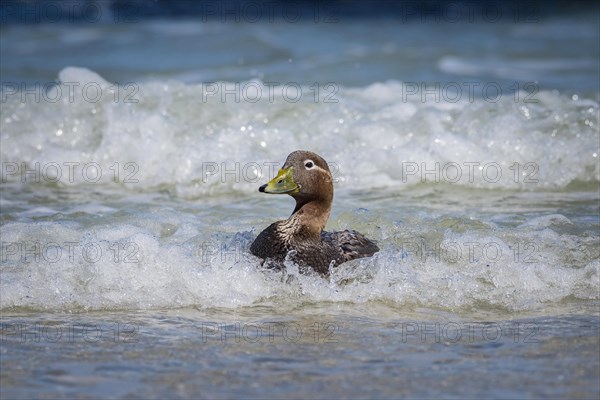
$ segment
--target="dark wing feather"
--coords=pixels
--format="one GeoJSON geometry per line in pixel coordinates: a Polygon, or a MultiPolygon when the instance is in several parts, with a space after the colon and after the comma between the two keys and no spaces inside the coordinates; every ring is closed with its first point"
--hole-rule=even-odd
{"type": "Polygon", "coordinates": [[[284,258],[288,251],[279,236],[277,230],[278,227],[277,222],[270,225],[259,234],[252,244],[250,248],[251,253],[256,256],[264,259],[268,257],[271,258],[284,258]]]}
{"type": "Polygon", "coordinates": [[[345,231],[329,232],[322,231],[321,236],[323,241],[328,243],[338,250],[340,263],[352,260],[357,258],[368,257],[379,251],[378,246],[373,242],[360,233],[354,230],[343,230],[345,231]]]}

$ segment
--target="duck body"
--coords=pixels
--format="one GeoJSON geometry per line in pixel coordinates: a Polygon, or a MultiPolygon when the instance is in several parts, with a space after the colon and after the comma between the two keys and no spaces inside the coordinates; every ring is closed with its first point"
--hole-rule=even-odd
{"type": "Polygon", "coordinates": [[[286,259],[297,263],[302,271],[313,270],[323,275],[327,275],[332,264],[336,266],[342,263],[353,259],[371,256],[379,250],[376,244],[358,232],[351,230],[335,232],[327,232],[323,230],[330,213],[333,196],[333,179],[326,161],[317,154],[307,151],[295,151],[289,155],[284,165],[275,178],[259,188],[260,192],[291,195],[296,201],[296,206],[291,216],[287,219],[273,223],[260,233],[249,248],[253,255],[263,259],[263,264],[273,268],[281,268],[286,259]]]}

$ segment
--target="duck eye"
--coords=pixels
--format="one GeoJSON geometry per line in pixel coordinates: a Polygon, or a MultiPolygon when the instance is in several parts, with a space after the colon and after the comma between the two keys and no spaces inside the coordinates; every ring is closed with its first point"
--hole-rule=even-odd
{"type": "Polygon", "coordinates": [[[314,165],[315,164],[311,161],[309,160],[305,162],[305,166],[307,169],[311,169],[314,165]]]}

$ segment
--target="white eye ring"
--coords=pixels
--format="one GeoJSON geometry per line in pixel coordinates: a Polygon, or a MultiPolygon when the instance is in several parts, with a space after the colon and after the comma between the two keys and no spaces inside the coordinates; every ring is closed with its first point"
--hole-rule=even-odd
{"type": "Polygon", "coordinates": [[[304,165],[306,169],[312,169],[314,166],[314,162],[311,160],[309,159],[304,161],[304,165]]]}

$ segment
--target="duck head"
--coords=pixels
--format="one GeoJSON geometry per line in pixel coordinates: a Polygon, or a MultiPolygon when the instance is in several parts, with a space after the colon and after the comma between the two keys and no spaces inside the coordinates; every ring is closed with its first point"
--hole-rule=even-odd
{"type": "Polygon", "coordinates": [[[315,202],[322,205],[323,208],[329,209],[333,198],[333,179],[327,163],[322,157],[313,152],[300,150],[289,154],[283,166],[279,171],[276,177],[267,183],[259,187],[260,192],[275,194],[287,194],[293,197],[296,201],[296,211],[300,209],[304,204],[315,202]]]}

